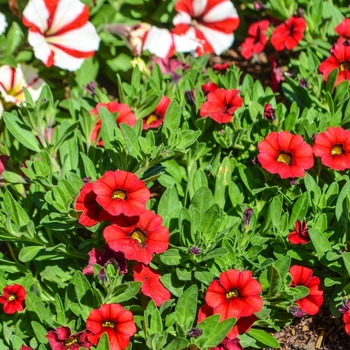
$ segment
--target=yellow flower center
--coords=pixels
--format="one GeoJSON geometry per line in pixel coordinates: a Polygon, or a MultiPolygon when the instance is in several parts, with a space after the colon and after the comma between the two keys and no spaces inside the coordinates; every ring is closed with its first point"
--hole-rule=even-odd
{"type": "Polygon", "coordinates": [[[132,238],[136,240],[141,244],[139,245],[144,245],[146,238],[145,234],[139,230],[136,230],[132,232],[131,237],[132,238]]]}
{"type": "Polygon", "coordinates": [[[124,191],[120,190],[116,190],[112,195],[112,199],[116,199],[125,200],[126,198],[126,193],[124,191]]]}
{"type": "Polygon", "coordinates": [[[226,298],[229,299],[234,297],[238,297],[240,295],[238,291],[239,290],[234,289],[230,290],[227,294],[226,292],[226,298]]]}
{"type": "Polygon", "coordinates": [[[346,69],[350,69],[350,62],[342,62],[340,65],[340,71],[344,71],[346,69]]]}
{"type": "Polygon", "coordinates": [[[108,327],[113,328],[115,327],[115,322],[111,321],[106,321],[102,323],[103,328],[104,327],[108,327]]]}
{"type": "Polygon", "coordinates": [[[151,114],[146,120],[146,124],[148,125],[152,123],[153,122],[158,120],[158,118],[155,114],[151,114]]]}
{"type": "Polygon", "coordinates": [[[9,301],[13,301],[16,300],[16,296],[12,294],[10,294],[7,300],[9,301]]]}
{"type": "Polygon", "coordinates": [[[287,165],[291,165],[290,164],[292,160],[292,158],[290,154],[283,152],[282,152],[278,155],[277,160],[279,162],[281,162],[287,165]]]}
{"type": "Polygon", "coordinates": [[[331,156],[336,155],[340,155],[344,153],[343,149],[341,145],[337,145],[333,146],[331,153],[333,155],[331,156]]]}
{"type": "Polygon", "coordinates": [[[78,343],[78,339],[76,338],[72,339],[68,339],[64,341],[64,346],[68,346],[66,347],[73,345],[73,344],[77,344],[78,343]]]}

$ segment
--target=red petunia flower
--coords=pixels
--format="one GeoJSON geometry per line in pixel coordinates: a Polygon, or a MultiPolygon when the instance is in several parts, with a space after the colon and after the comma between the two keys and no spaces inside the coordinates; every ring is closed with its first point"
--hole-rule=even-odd
{"type": "Polygon", "coordinates": [[[345,327],[344,327],[347,334],[350,335],[350,302],[347,298],[343,300],[343,304],[339,310],[343,315],[343,322],[345,323],[345,327]]]}
{"type": "Polygon", "coordinates": [[[229,68],[231,64],[231,62],[227,62],[223,64],[219,64],[217,63],[213,65],[213,69],[220,72],[224,72],[228,71],[229,68]]]}
{"type": "Polygon", "coordinates": [[[205,95],[207,95],[211,92],[216,91],[214,90],[218,89],[218,85],[212,82],[209,82],[211,83],[201,85],[201,87],[205,95]]]}
{"type": "Polygon", "coordinates": [[[205,300],[208,305],[213,308],[213,314],[220,314],[220,321],[233,317],[238,318],[246,316],[250,316],[254,313],[260,311],[263,305],[263,301],[259,294],[262,290],[261,284],[259,282],[252,278],[252,271],[243,271],[243,272],[233,269],[220,274],[219,280],[214,280],[209,286],[205,296],[205,300]]]}
{"type": "Polygon", "coordinates": [[[88,266],[82,270],[83,274],[88,275],[94,275],[93,267],[94,263],[104,267],[111,262],[117,270],[119,270],[120,274],[124,274],[128,272],[128,268],[124,254],[121,252],[117,252],[113,250],[107,245],[105,245],[102,252],[94,248],[88,253],[89,259],[88,266]]]}
{"type": "Polygon", "coordinates": [[[134,281],[138,282],[142,282],[141,290],[143,294],[153,299],[156,305],[159,306],[165,301],[170,300],[171,295],[169,291],[161,284],[160,279],[161,275],[151,268],[140,263],[139,263],[133,267],[134,272],[134,281]]]}
{"type": "Polygon", "coordinates": [[[162,225],[162,218],[148,209],[145,213],[139,216],[139,221],[131,227],[121,227],[116,224],[106,227],[103,234],[106,241],[112,249],[123,252],[127,260],[135,260],[149,265],[153,257],[153,253],[161,254],[168,248],[169,240],[169,232],[167,228],[162,225]]]}
{"type": "Polygon", "coordinates": [[[163,123],[166,112],[168,107],[172,100],[165,96],[164,95],[155,109],[151,114],[147,116],[142,119],[142,128],[143,130],[147,130],[153,128],[157,128],[163,123]]]}
{"type": "Polygon", "coordinates": [[[268,39],[266,33],[269,27],[270,23],[268,20],[261,20],[263,21],[256,22],[251,25],[248,30],[248,36],[242,44],[241,54],[245,59],[249,59],[255,54],[262,52],[265,46],[268,39]]]}
{"type": "Polygon", "coordinates": [[[94,345],[97,345],[98,341],[104,333],[107,333],[109,341],[110,350],[122,350],[127,348],[129,344],[130,338],[132,336],[136,333],[136,328],[133,315],[130,311],[126,310],[119,304],[104,304],[98,309],[92,310],[87,319],[86,323],[86,327],[92,334],[88,336],[88,340],[94,345]]]}
{"type": "Polygon", "coordinates": [[[324,300],[323,291],[321,287],[321,283],[319,278],[315,276],[312,276],[313,272],[312,269],[297,265],[295,265],[290,268],[289,272],[292,277],[292,282],[290,285],[291,287],[302,286],[306,286],[309,290],[309,294],[305,297],[296,301],[296,302],[303,312],[310,315],[314,315],[317,314],[324,300]]]}
{"type": "Polygon", "coordinates": [[[275,28],[272,33],[271,39],[271,43],[277,51],[281,51],[285,49],[291,50],[295,48],[303,37],[303,34],[306,28],[306,22],[304,18],[302,18],[293,16],[275,28]]]}
{"type": "Polygon", "coordinates": [[[207,102],[203,103],[200,109],[200,116],[204,117],[208,116],[220,124],[225,123],[229,123],[233,118],[233,114],[238,108],[242,106],[243,99],[237,94],[241,91],[235,89],[229,90],[219,88],[211,91],[207,96],[207,102]]]}
{"type": "Polygon", "coordinates": [[[15,312],[22,311],[24,308],[24,301],[26,296],[26,292],[24,288],[22,286],[18,284],[14,284],[14,285],[5,286],[2,292],[2,296],[0,296],[0,303],[3,304],[3,311],[7,314],[14,314],[15,312]]]}
{"type": "Polygon", "coordinates": [[[46,336],[48,339],[52,350],[78,350],[82,347],[90,349],[91,343],[87,339],[87,335],[91,334],[86,331],[80,332],[72,335],[69,327],[62,326],[53,331],[49,331],[46,336]]]}
{"type": "Polygon", "coordinates": [[[135,174],[121,170],[117,170],[115,171],[108,171],[99,179],[93,183],[93,192],[97,195],[96,200],[98,204],[111,215],[116,216],[122,214],[126,216],[138,216],[146,211],[145,203],[150,199],[150,192],[143,181],[138,178],[135,174]]]}
{"type": "Polygon", "coordinates": [[[342,22],[338,25],[335,28],[335,30],[338,34],[340,36],[343,38],[348,39],[350,39],[350,18],[344,18],[342,22]]]}
{"type": "Polygon", "coordinates": [[[243,350],[243,349],[238,338],[233,339],[225,338],[221,343],[214,348],[210,348],[210,350],[243,350]]]}
{"type": "Polygon", "coordinates": [[[305,220],[304,219],[301,223],[298,219],[295,224],[295,231],[291,232],[288,236],[288,239],[290,243],[295,244],[306,244],[310,242],[310,238],[306,224],[305,220]]]}
{"type": "MultiPolygon", "coordinates": [[[[100,103],[96,105],[96,108],[90,111],[90,114],[94,116],[100,116],[98,111],[100,107],[104,107],[111,113],[118,113],[116,121],[118,128],[122,122],[129,125],[132,127],[136,124],[136,117],[128,105],[116,102],[112,102],[108,103],[100,103]]],[[[97,141],[102,124],[102,120],[99,118],[96,124],[91,133],[90,138],[91,141],[97,141]]],[[[104,145],[102,140],[99,140],[97,143],[98,146],[102,146],[104,145]]]]}
{"type": "Polygon", "coordinates": [[[304,142],[303,138],[299,135],[294,135],[286,131],[280,132],[272,132],[266,136],[266,138],[258,144],[259,153],[258,155],[258,159],[264,169],[273,174],[279,174],[283,178],[289,178],[302,177],[305,175],[305,171],[314,165],[314,160],[311,146],[304,142]]]}
{"type": "Polygon", "coordinates": [[[335,69],[339,69],[338,77],[334,85],[338,85],[341,82],[345,80],[350,80],[350,46],[345,45],[342,43],[337,43],[332,47],[331,52],[331,56],[325,60],[320,64],[319,70],[324,76],[324,80],[326,81],[330,73],[335,69]]]}
{"type": "Polygon", "coordinates": [[[350,167],[350,130],[345,130],[340,127],[329,127],[326,131],[321,133],[316,136],[313,148],[313,151],[316,157],[321,157],[321,161],[324,165],[329,167],[335,170],[344,170],[350,167]]]}

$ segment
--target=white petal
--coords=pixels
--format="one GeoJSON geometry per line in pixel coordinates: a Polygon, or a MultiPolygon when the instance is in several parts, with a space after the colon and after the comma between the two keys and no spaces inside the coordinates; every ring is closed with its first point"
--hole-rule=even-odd
{"type": "Polygon", "coordinates": [[[209,28],[199,24],[198,28],[203,34],[204,36],[213,48],[216,55],[219,55],[233,44],[234,39],[234,35],[232,34],[226,34],[209,28]]]}
{"type": "Polygon", "coordinates": [[[143,50],[149,50],[151,54],[155,54],[158,57],[162,58],[166,58],[173,45],[173,37],[171,33],[166,29],[162,29],[152,26],[147,36],[143,46],[143,50]]]}
{"type": "Polygon", "coordinates": [[[203,17],[203,21],[209,23],[220,21],[224,20],[228,18],[237,18],[238,16],[236,9],[230,1],[224,1],[226,2],[222,2],[215,6],[203,17]]]}
{"type": "Polygon", "coordinates": [[[97,51],[99,46],[100,39],[93,24],[88,21],[85,25],[80,28],[73,30],[67,32],[61,35],[54,36],[45,38],[49,44],[57,44],[63,46],[67,48],[76,50],[84,52],[97,51]]]}
{"type": "Polygon", "coordinates": [[[53,34],[63,27],[72,22],[82,13],[85,7],[83,3],[78,0],[60,0],[55,13],[54,20],[49,31],[49,34],[53,34]]]}
{"type": "Polygon", "coordinates": [[[30,0],[23,12],[23,17],[27,18],[26,19],[40,28],[43,34],[47,29],[47,20],[49,16],[49,13],[47,9],[43,0],[30,0]]]}
{"type": "Polygon", "coordinates": [[[12,86],[12,83],[13,71],[12,67],[11,67],[7,65],[0,67],[0,91],[2,92],[11,90],[12,86]]]}
{"type": "Polygon", "coordinates": [[[190,25],[192,20],[189,14],[188,14],[184,12],[180,11],[173,19],[173,23],[175,26],[179,24],[186,24],[190,25]]]}
{"type": "Polygon", "coordinates": [[[2,118],[2,115],[4,111],[4,108],[2,103],[0,99],[0,118],[2,118]]]}
{"type": "Polygon", "coordinates": [[[179,36],[174,34],[175,51],[178,52],[188,52],[195,51],[200,45],[200,43],[194,38],[192,38],[187,35],[188,34],[179,36]]]}
{"type": "Polygon", "coordinates": [[[51,47],[53,52],[54,51],[55,55],[54,56],[54,65],[60,68],[69,70],[70,71],[74,71],[80,68],[84,61],[84,58],[78,58],[74,57],[59,49],[53,46],[51,47]]]}
{"type": "Polygon", "coordinates": [[[207,0],[193,0],[193,5],[194,17],[198,17],[202,14],[205,9],[205,8],[207,5],[207,0]]]}
{"type": "Polygon", "coordinates": [[[29,44],[33,47],[35,57],[40,60],[47,64],[51,53],[51,51],[50,47],[46,41],[45,37],[39,33],[29,31],[28,36],[28,40],[29,44]]]}
{"type": "Polygon", "coordinates": [[[8,24],[7,23],[5,15],[2,13],[0,13],[0,35],[4,33],[8,24]]]}

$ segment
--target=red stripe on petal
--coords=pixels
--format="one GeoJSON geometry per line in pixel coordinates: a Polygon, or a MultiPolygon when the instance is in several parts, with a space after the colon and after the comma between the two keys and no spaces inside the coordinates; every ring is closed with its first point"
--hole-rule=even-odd
{"type": "Polygon", "coordinates": [[[40,28],[35,24],[30,21],[25,17],[22,18],[22,22],[27,28],[28,26],[29,31],[43,34],[40,28]]]}
{"type": "Polygon", "coordinates": [[[54,35],[61,35],[67,32],[80,28],[86,24],[88,22],[89,18],[89,8],[86,6],[84,6],[84,8],[82,12],[70,23],[67,24],[57,31],[54,35]]]}
{"type": "Polygon", "coordinates": [[[219,31],[226,34],[231,34],[234,30],[238,28],[240,21],[238,17],[233,18],[233,17],[220,21],[217,21],[212,23],[206,22],[199,22],[203,25],[210,29],[219,31]]]}
{"type": "Polygon", "coordinates": [[[88,58],[94,55],[95,51],[89,51],[85,52],[73,49],[68,48],[61,45],[55,44],[50,44],[53,46],[63,51],[69,55],[74,57],[77,58],[88,58]]]}
{"type": "Polygon", "coordinates": [[[54,62],[54,58],[55,54],[51,49],[51,52],[46,63],[45,63],[47,67],[49,67],[53,66],[54,62]]]}
{"type": "Polygon", "coordinates": [[[14,86],[15,77],[16,71],[13,67],[10,67],[11,71],[11,86],[10,84],[11,88],[10,89],[12,90],[14,86]]]}
{"type": "Polygon", "coordinates": [[[54,20],[55,15],[57,10],[58,4],[60,0],[44,0],[44,2],[49,14],[49,16],[47,20],[47,28],[50,28],[54,20]]]}

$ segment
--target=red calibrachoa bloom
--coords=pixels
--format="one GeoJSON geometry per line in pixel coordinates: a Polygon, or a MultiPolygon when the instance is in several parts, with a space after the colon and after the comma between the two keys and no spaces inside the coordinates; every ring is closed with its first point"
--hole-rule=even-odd
{"type": "Polygon", "coordinates": [[[316,157],[321,157],[321,161],[324,165],[329,167],[335,170],[344,170],[350,167],[350,131],[344,129],[340,127],[329,127],[326,131],[321,133],[316,136],[314,145],[313,147],[313,151],[316,157]]]}
{"type": "Polygon", "coordinates": [[[211,83],[201,85],[201,87],[205,95],[207,95],[211,92],[216,91],[214,90],[218,89],[218,85],[212,82],[209,82],[211,83]]]}
{"type": "Polygon", "coordinates": [[[276,120],[275,110],[272,106],[271,104],[266,104],[264,107],[264,111],[263,115],[266,120],[273,122],[276,120]]]}
{"type": "Polygon", "coordinates": [[[163,96],[161,100],[153,112],[149,115],[142,119],[142,128],[143,130],[147,130],[153,128],[157,128],[163,123],[166,112],[168,107],[171,102],[171,101],[168,97],[164,96],[163,96]]]}
{"type": "Polygon", "coordinates": [[[205,296],[205,300],[208,305],[213,308],[213,314],[220,314],[220,321],[233,317],[238,318],[246,316],[250,316],[254,313],[260,311],[263,305],[263,301],[259,294],[262,292],[262,288],[259,282],[252,278],[252,271],[240,271],[233,269],[220,274],[219,280],[214,280],[209,286],[205,296]]]}
{"type": "Polygon", "coordinates": [[[290,243],[295,244],[306,244],[310,241],[310,237],[308,233],[308,229],[307,229],[305,220],[304,219],[301,223],[298,219],[295,224],[295,231],[291,232],[288,236],[288,239],[290,243]]]}
{"type": "Polygon", "coordinates": [[[331,52],[331,56],[325,60],[320,64],[319,70],[324,76],[324,80],[326,81],[330,73],[335,69],[339,69],[338,76],[335,85],[337,85],[341,82],[345,80],[350,80],[350,46],[345,45],[342,43],[337,43],[332,47],[331,52]]]}
{"type": "Polygon", "coordinates": [[[220,72],[227,72],[231,64],[231,62],[227,62],[223,64],[219,64],[217,63],[213,65],[213,69],[220,72]]]}
{"type": "Polygon", "coordinates": [[[270,23],[268,20],[261,20],[263,21],[256,22],[251,25],[248,30],[248,36],[242,44],[241,54],[245,59],[249,59],[255,54],[262,52],[265,46],[268,39],[266,33],[269,27],[270,23]]]}
{"type": "Polygon", "coordinates": [[[345,324],[345,330],[348,335],[350,335],[350,301],[346,298],[345,298],[342,305],[339,309],[339,310],[343,315],[343,321],[345,324]]]}
{"type": "Polygon", "coordinates": [[[306,28],[306,22],[304,18],[292,16],[291,18],[279,25],[273,30],[271,38],[271,43],[277,51],[281,51],[285,49],[291,50],[295,48],[303,37],[303,34],[306,28]]]}
{"type": "Polygon", "coordinates": [[[290,285],[291,287],[302,286],[306,286],[309,290],[309,294],[305,297],[296,301],[296,302],[303,312],[310,315],[314,315],[317,314],[324,300],[323,291],[321,287],[321,283],[319,278],[315,276],[312,276],[313,272],[312,269],[297,265],[293,265],[289,271],[292,277],[292,282],[290,285]]]}
{"type": "Polygon", "coordinates": [[[82,347],[90,349],[91,343],[87,339],[87,335],[91,334],[86,331],[80,332],[72,335],[69,327],[62,326],[53,331],[49,331],[46,337],[48,338],[50,345],[53,350],[78,350],[82,347]]]}
{"type": "Polygon", "coordinates": [[[338,25],[335,28],[335,30],[338,34],[340,36],[343,38],[348,39],[350,39],[350,18],[344,18],[342,22],[338,25]]]}
{"type": "Polygon", "coordinates": [[[161,275],[151,268],[140,263],[139,263],[133,267],[134,272],[134,281],[138,282],[142,282],[141,290],[143,294],[153,299],[156,305],[159,306],[165,301],[170,300],[171,295],[169,291],[161,284],[160,279],[161,275]]]}
{"type": "Polygon", "coordinates": [[[243,350],[238,338],[233,339],[225,338],[221,343],[214,348],[211,348],[211,350],[243,350]]]}
{"type": "Polygon", "coordinates": [[[99,205],[111,215],[116,216],[122,214],[126,216],[138,216],[146,211],[145,203],[150,199],[150,192],[143,181],[139,179],[135,174],[121,170],[117,170],[115,171],[108,171],[99,179],[93,183],[93,190],[96,195],[96,200],[99,205]]]}
{"type": "Polygon", "coordinates": [[[87,319],[86,323],[86,327],[92,334],[88,336],[88,340],[94,345],[96,345],[103,334],[107,333],[109,341],[110,350],[122,350],[127,348],[129,344],[130,338],[132,336],[136,333],[136,328],[133,315],[130,311],[126,310],[119,304],[104,304],[98,309],[92,310],[87,319]]]}
{"type": "Polygon", "coordinates": [[[21,350],[35,350],[33,348],[23,345],[22,345],[20,349],[21,350]]]}
{"type": "Polygon", "coordinates": [[[139,216],[139,221],[135,224],[129,227],[122,227],[116,224],[106,227],[103,234],[106,241],[112,249],[123,252],[127,260],[135,260],[149,265],[153,257],[153,253],[161,254],[168,248],[169,240],[169,232],[167,228],[162,225],[162,218],[148,209],[145,213],[139,216]]]}
{"type": "Polygon", "coordinates": [[[22,311],[24,308],[24,301],[26,296],[26,292],[24,288],[20,285],[19,284],[15,284],[13,285],[5,286],[2,292],[2,296],[0,296],[0,303],[3,304],[3,311],[7,314],[14,314],[15,312],[22,311]]]}
{"type": "Polygon", "coordinates": [[[241,91],[235,89],[229,90],[219,88],[211,91],[207,96],[207,102],[203,103],[200,109],[200,116],[204,117],[208,116],[220,124],[225,123],[229,123],[233,118],[233,114],[238,108],[242,106],[243,99],[237,94],[241,91]]]}
{"type": "Polygon", "coordinates": [[[283,178],[289,178],[302,177],[305,175],[305,171],[314,165],[314,160],[311,146],[304,142],[303,138],[299,135],[294,135],[286,131],[280,132],[272,132],[266,136],[266,138],[258,144],[259,153],[258,155],[258,159],[264,169],[273,174],[279,174],[283,178]]]}
{"type": "MultiPolygon", "coordinates": [[[[123,123],[130,125],[132,128],[136,123],[136,117],[128,105],[116,102],[112,102],[108,103],[100,103],[96,105],[96,108],[90,111],[90,114],[94,116],[100,116],[98,111],[100,107],[104,107],[111,113],[118,113],[116,120],[118,127],[123,123]]],[[[91,141],[97,141],[99,133],[103,121],[99,118],[92,132],[90,137],[91,141]]],[[[103,142],[101,139],[96,145],[103,146],[103,142]]]]}

